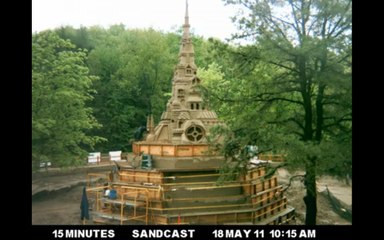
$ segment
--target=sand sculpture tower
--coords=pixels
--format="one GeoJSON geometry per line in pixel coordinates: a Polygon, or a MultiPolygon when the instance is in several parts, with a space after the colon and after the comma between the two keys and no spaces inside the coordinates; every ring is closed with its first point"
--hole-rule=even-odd
{"type": "MultiPolygon", "coordinates": [[[[169,167],[173,167],[177,168],[181,164],[172,164],[167,158],[169,164],[161,164],[161,157],[175,157],[176,163],[182,160],[177,158],[182,158],[184,166],[192,161],[185,158],[194,158],[196,163],[196,157],[205,157],[205,162],[212,160],[217,163],[214,159],[207,159],[207,156],[213,155],[209,151],[209,146],[207,142],[207,138],[210,128],[219,122],[216,113],[208,108],[196,86],[200,85],[202,80],[197,77],[197,67],[195,63],[195,53],[190,33],[190,29],[188,9],[188,2],[186,2],[186,7],[185,18],[183,26],[183,33],[179,53],[179,61],[175,68],[172,83],[172,96],[167,103],[166,110],[162,115],[159,124],[155,127],[152,115],[147,118],[147,127],[148,133],[145,141],[133,143],[133,150],[135,154],[145,153],[153,156],[156,168],[169,167]]],[[[192,164],[201,167],[214,166],[211,164],[206,165],[192,164]]]]}

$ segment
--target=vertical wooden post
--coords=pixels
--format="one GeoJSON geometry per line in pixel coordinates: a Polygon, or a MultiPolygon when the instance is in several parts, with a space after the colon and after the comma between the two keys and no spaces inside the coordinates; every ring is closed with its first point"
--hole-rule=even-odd
{"type": "Polygon", "coordinates": [[[120,217],[120,225],[123,225],[123,220],[124,206],[124,193],[122,193],[121,196],[121,202],[120,217]]]}

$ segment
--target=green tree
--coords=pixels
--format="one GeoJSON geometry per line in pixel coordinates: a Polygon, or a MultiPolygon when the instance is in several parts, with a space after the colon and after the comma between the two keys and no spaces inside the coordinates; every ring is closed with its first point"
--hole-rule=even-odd
{"type": "Polygon", "coordinates": [[[74,44],[77,48],[86,49],[89,51],[93,49],[94,48],[94,44],[89,38],[89,33],[87,28],[82,26],[78,29],[76,29],[71,26],[62,26],[62,27],[55,29],[55,31],[58,35],[61,38],[65,40],[70,40],[70,42],[74,44]]]}
{"type": "Polygon", "coordinates": [[[94,50],[90,53],[88,63],[92,74],[99,76],[100,80],[95,83],[95,87],[98,93],[95,97],[94,106],[96,118],[103,124],[103,128],[94,132],[108,139],[108,143],[98,146],[103,150],[107,151],[115,149],[129,150],[129,140],[133,139],[134,133],[137,128],[146,124],[146,118],[148,114],[153,113],[158,120],[166,104],[167,98],[166,93],[170,92],[171,84],[173,61],[177,59],[176,56],[173,60],[168,43],[172,39],[167,39],[163,33],[157,32],[151,29],[145,30],[126,30],[122,25],[116,25],[107,30],[106,35],[100,32],[104,38],[100,41],[96,41],[97,37],[90,32],[90,37],[97,42],[94,50]]]}
{"type": "Polygon", "coordinates": [[[39,163],[49,161],[57,166],[70,166],[84,163],[87,152],[93,146],[103,139],[96,136],[90,136],[87,131],[100,126],[92,115],[92,110],[86,105],[92,98],[91,94],[94,90],[92,88],[92,83],[96,78],[90,75],[89,71],[84,62],[86,59],[86,52],[79,50],[75,50],[73,44],[66,40],[61,39],[58,35],[50,31],[47,31],[32,35],[32,162],[34,167],[38,167],[39,163]]]}
{"type": "Polygon", "coordinates": [[[227,137],[224,149],[227,155],[234,157],[240,148],[247,144],[257,144],[265,150],[273,149],[277,151],[284,151],[288,157],[288,164],[305,168],[305,179],[306,195],[304,199],[306,206],[306,225],[316,225],[317,203],[316,176],[324,172],[341,175],[351,172],[351,128],[352,124],[351,91],[351,1],[299,0],[280,1],[270,0],[226,0],[227,4],[241,5],[242,13],[234,18],[239,30],[233,39],[244,39],[255,43],[236,48],[225,46],[221,48],[233,53],[232,64],[227,66],[238,66],[229,70],[225,68],[222,82],[213,84],[214,88],[208,86],[210,103],[219,106],[233,133],[227,137]],[[226,88],[221,89],[216,86],[225,84],[226,88]]]}

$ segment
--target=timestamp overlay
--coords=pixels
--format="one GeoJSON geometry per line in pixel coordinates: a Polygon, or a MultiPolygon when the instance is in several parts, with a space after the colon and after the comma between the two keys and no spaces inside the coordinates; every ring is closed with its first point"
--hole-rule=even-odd
{"type": "Polygon", "coordinates": [[[352,239],[352,225],[338,226],[298,226],[294,225],[290,226],[268,226],[246,225],[217,225],[205,226],[177,225],[163,226],[165,225],[131,226],[125,225],[123,226],[37,226],[33,228],[34,232],[33,234],[41,239],[133,239],[199,239],[272,239],[313,239],[324,240],[335,239],[339,240],[346,239],[352,239]]]}
{"type": "Polygon", "coordinates": [[[273,229],[269,230],[261,229],[254,230],[248,229],[224,229],[226,230],[221,229],[217,230],[217,229],[212,232],[214,239],[229,238],[240,238],[271,239],[280,239],[278,238],[293,239],[299,238],[302,239],[316,239],[316,229],[300,229],[302,230],[294,229],[273,229]]]}
{"type": "Polygon", "coordinates": [[[311,227],[303,226],[280,226],[276,227],[254,226],[247,228],[245,226],[239,227],[230,228],[226,225],[225,229],[221,228],[216,228],[212,230],[211,235],[212,239],[350,239],[352,236],[352,226],[315,226],[311,227]]]}

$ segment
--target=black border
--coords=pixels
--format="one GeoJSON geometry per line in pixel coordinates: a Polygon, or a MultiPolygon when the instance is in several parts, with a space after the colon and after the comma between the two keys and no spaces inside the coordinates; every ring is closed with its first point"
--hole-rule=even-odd
{"type": "MultiPolygon", "coordinates": [[[[22,212],[26,214],[24,217],[16,214],[17,222],[11,223],[16,226],[20,224],[20,220],[25,224],[30,235],[37,239],[55,239],[52,231],[60,229],[66,230],[99,229],[113,230],[115,234],[114,239],[138,239],[132,237],[132,230],[137,229],[195,229],[194,239],[214,239],[212,232],[215,230],[221,230],[232,229],[236,230],[251,229],[252,231],[259,230],[265,230],[265,237],[261,239],[295,239],[293,238],[271,238],[268,232],[273,229],[285,231],[290,230],[294,230],[299,231],[316,229],[316,238],[311,239],[353,239],[353,233],[356,233],[356,226],[365,221],[364,218],[360,217],[360,210],[357,206],[364,195],[360,194],[359,199],[357,192],[361,192],[356,181],[353,187],[353,198],[354,212],[353,225],[342,226],[338,225],[321,225],[312,227],[299,225],[279,226],[251,226],[237,225],[233,226],[229,225],[221,226],[206,225],[192,226],[180,226],[176,225],[166,226],[144,226],[140,225],[134,226],[110,226],[94,225],[90,226],[76,225],[32,225],[32,201],[31,186],[32,176],[30,159],[31,158],[31,65],[32,1],[30,1],[30,10],[26,7],[22,8],[19,6],[15,7],[15,14],[11,21],[24,21],[16,18],[21,18],[26,17],[26,23],[30,20],[31,24],[21,24],[26,27],[21,31],[27,33],[20,36],[20,25],[11,25],[12,31],[10,31],[10,46],[15,47],[16,52],[11,52],[12,57],[9,59],[10,65],[20,62],[21,56],[24,55],[25,61],[20,65],[23,69],[19,75],[19,72],[14,72],[14,79],[9,78],[8,81],[14,84],[10,89],[19,89],[21,84],[23,88],[21,91],[16,91],[17,103],[21,103],[21,107],[17,105],[16,108],[25,109],[21,111],[14,110],[10,113],[16,113],[16,118],[21,121],[14,121],[14,117],[8,119],[11,123],[12,127],[17,130],[18,137],[12,137],[12,145],[17,139],[17,145],[14,150],[18,155],[17,159],[21,158],[25,172],[19,180],[22,181],[21,185],[25,184],[25,189],[30,189],[30,191],[18,191],[24,193],[26,197],[17,196],[23,203],[13,206],[13,211],[22,212]],[[25,144],[26,152],[19,154],[21,144],[25,144]]],[[[361,103],[357,103],[356,95],[356,91],[353,91],[354,121],[353,160],[353,179],[359,181],[361,174],[357,179],[357,175],[361,173],[362,164],[356,159],[362,157],[361,141],[357,136],[362,134],[361,126],[361,103]],[[359,168],[359,172],[355,170],[359,168]]],[[[353,81],[354,89],[359,89],[363,86],[357,86],[357,75],[363,74],[360,69],[363,60],[357,60],[356,54],[363,55],[361,40],[357,33],[362,27],[354,17],[353,26],[353,43],[354,49],[353,53],[354,57],[353,66],[353,81]],[[356,44],[361,46],[356,49],[356,44]]],[[[357,11],[357,1],[354,1],[353,14],[355,15],[357,11]]],[[[254,235],[248,239],[256,239],[254,235]]],[[[360,90],[368,90],[363,88],[360,90]]],[[[11,108],[15,108],[12,104],[11,108]]]]}

